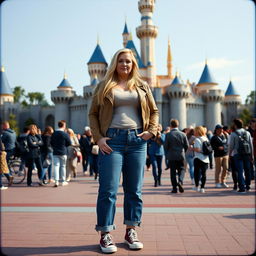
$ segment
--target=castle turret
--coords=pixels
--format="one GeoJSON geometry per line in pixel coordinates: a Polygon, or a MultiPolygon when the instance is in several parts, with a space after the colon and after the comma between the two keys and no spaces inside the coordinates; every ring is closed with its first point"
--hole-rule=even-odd
{"type": "Polygon", "coordinates": [[[65,73],[63,79],[57,88],[57,90],[51,91],[51,99],[55,104],[55,128],[57,128],[57,122],[60,120],[64,120],[66,121],[68,126],[69,126],[69,118],[70,116],[69,105],[75,95],[76,95],[75,92],[67,79],[67,75],[65,73]]]}
{"type": "Polygon", "coordinates": [[[187,115],[186,100],[189,96],[190,92],[188,85],[185,85],[180,79],[176,73],[176,75],[174,79],[169,87],[167,87],[166,91],[167,93],[170,98],[170,119],[173,118],[179,120],[180,126],[181,130],[182,129],[187,127],[187,115]]]}
{"type": "Polygon", "coordinates": [[[90,59],[87,64],[88,66],[88,71],[90,76],[91,82],[94,78],[96,74],[98,78],[101,81],[105,75],[106,73],[108,64],[107,63],[100,47],[99,42],[97,42],[97,45],[90,59]]]}
{"type": "Polygon", "coordinates": [[[226,111],[226,117],[225,124],[229,125],[230,124],[232,123],[233,119],[237,117],[238,115],[239,106],[241,105],[242,101],[240,96],[236,90],[231,80],[230,80],[229,84],[225,93],[224,104],[226,111]]]}
{"type": "Polygon", "coordinates": [[[150,86],[155,87],[156,85],[156,75],[155,52],[155,39],[157,36],[158,30],[156,26],[154,26],[152,19],[152,15],[154,10],[155,0],[140,0],[138,3],[138,8],[141,14],[141,24],[140,26],[136,28],[137,37],[140,39],[141,45],[141,58],[144,65],[145,66],[150,66],[150,70],[147,75],[152,77],[148,77],[148,81],[150,85],[150,86]]]}
{"type": "Polygon", "coordinates": [[[126,22],[125,23],[124,29],[122,34],[123,38],[123,47],[126,48],[127,43],[129,39],[129,34],[126,22]]]}
{"type": "Polygon", "coordinates": [[[0,105],[2,105],[5,103],[3,102],[8,102],[13,103],[14,101],[14,96],[8,81],[6,76],[4,67],[2,66],[0,70],[0,105]]]}

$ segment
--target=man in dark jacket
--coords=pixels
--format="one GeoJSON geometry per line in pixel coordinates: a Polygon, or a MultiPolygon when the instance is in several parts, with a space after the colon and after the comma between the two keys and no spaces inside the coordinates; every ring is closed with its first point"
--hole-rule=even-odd
{"type": "Polygon", "coordinates": [[[66,180],[66,170],[67,152],[67,148],[70,144],[71,146],[71,141],[68,135],[65,131],[66,127],[66,121],[62,120],[58,122],[58,125],[59,129],[58,129],[52,134],[51,139],[51,145],[53,149],[53,159],[54,165],[55,187],[58,187],[59,183],[59,181],[61,181],[63,186],[68,185],[68,183],[66,180]]]}
{"type": "Polygon", "coordinates": [[[171,131],[168,133],[166,135],[164,146],[165,149],[167,153],[167,158],[169,162],[171,181],[173,188],[172,193],[177,193],[177,185],[179,188],[179,192],[183,194],[184,190],[182,186],[185,173],[185,153],[188,148],[189,144],[186,135],[178,129],[179,124],[178,120],[172,119],[170,122],[171,131]],[[178,182],[176,176],[177,172],[178,170],[178,182]]]}
{"type": "Polygon", "coordinates": [[[216,125],[213,137],[211,139],[211,145],[214,151],[215,167],[215,184],[216,188],[220,188],[223,187],[225,188],[230,187],[226,184],[226,180],[228,171],[228,164],[229,160],[228,153],[228,135],[223,133],[223,126],[219,124],[217,125],[216,125]]]}

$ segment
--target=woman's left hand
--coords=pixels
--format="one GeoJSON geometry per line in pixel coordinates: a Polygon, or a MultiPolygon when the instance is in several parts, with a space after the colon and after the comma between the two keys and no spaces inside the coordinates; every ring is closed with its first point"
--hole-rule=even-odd
{"type": "Polygon", "coordinates": [[[153,137],[153,134],[147,131],[145,131],[137,135],[138,136],[142,138],[142,139],[147,141],[148,140],[153,137]]]}

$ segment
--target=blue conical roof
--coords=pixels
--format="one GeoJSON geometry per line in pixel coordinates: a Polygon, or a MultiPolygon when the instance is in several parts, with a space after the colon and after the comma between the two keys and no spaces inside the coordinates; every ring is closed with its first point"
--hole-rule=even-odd
{"type": "Polygon", "coordinates": [[[67,88],[72,88],[72,87],[67,79],[67,78],[66,74],[65,74],[63,79],[59,85],[58,88],[69,87],[67,88]]]}
{"type": "Polygon", "coordinates": [[[96,86],[99,82],[99,81],[96,76],[92,81],[91,84],[92,85],[96,86]]]}
{"type": "Polygon", "coordinates": [[[131,50],[132,50],[138,64],[139,68],[145,68],[145,66],[142,61],[138,53],[134,44],[133,40],[128,40],[126,46],[126,48],[130,49],[131,50]]]}
{"type": "Polygon", "coordinates": [[[99,44],[98,43],[90,59],[87,64],[94,63],[103,63],[107,64],[107,63],[103,54],[101,48],[99,44]]]}
{"type": "Polygon", "coordinates": [[[217,84],[215,80],[211,74],[211,73],[208,67],[207,63],[206,63],[202,74],[198,83],[198,85],[201,84],[217,84]]]}
{"type": "Polygon", "coordinates": [[[3,66],[0,71],[0,95],[13,95],[13,93],[10,86],[5,73],[4,70],[3,66]]]}
{"type": "Polygon", "coordinates": [[[125,23],[124,29],[122,34],[129,34],[126,22],[125,23]]]}
{"type": "Polygon", "coordinates": [[[227,89],[225,93],[225,96],[228,96],[239,95],[239,94],[235,88],[232,82],[230,81],[227,89]]]}
{"type": "Polygon", "coordinates": [[[174,79],[171,84],[172,85],[182,85],[183,84],[177,74],[176,75],[174,79]]]}

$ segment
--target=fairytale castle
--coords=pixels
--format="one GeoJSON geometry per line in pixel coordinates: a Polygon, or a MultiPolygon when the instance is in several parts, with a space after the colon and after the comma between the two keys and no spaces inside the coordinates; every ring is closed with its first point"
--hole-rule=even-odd
{"type": "MultiPolygon", "coordinates": [[[[160,114],[160,122],[164,127],[168,125],[171,118],[180,120],[180,128],[198,125],[206,125],[209,129],[213,130],[216,124],[220,123],[229,125],[235,116],[237,117],[241,103],[241,98],[235,89],[231,81],[228,85],[225,93],[221,90],[211,74],[207,61],[200,77],[198,79],[199,83],[184,82],[178,74],[173,75],[173,69],[170,42],[168,42],[167,55],[167,62],[162,64],[167,66],[167,75],[157,75],[155,59],[155,40],[158,33],[158,29],[153,23],[152,18],[155,6],[155,0],[138,0],[138,8],[141,15],[141,23],[136,29],[136,34],[140,41],[140,54],[137,50],[131,35],[128,30],[126,22],[122,33],[123,41],[123,47],[131,49],[136,57],[142,77],[148,82],[152,89],[160,114]]],[[[33,119],[39,127],[43,128],[48,125],[56,127],[57,122],[62,119],[67,121],[68,125],[73,128],[75,132],[82,132],[84,127],[89,124],[88,115],[93,92],[98,82],[102,80],[107,70],[108,64],[98,42],[87,64],[90,77],[90,84],[83,87],[83,95],[77,95],[67,78],[66,74],[61,82],[55,90],[51,91],[51,99],[55,105],[49,107],[33,106],[26,108],[21,108],[18,103],[13,104],[13,95],[3,67],[0,72],[0,102],[1,120],[8,120],[10,114],[15,114],[19,123],[20,128],[24,127],[24,122],[29,118],[33,119]]]]}

